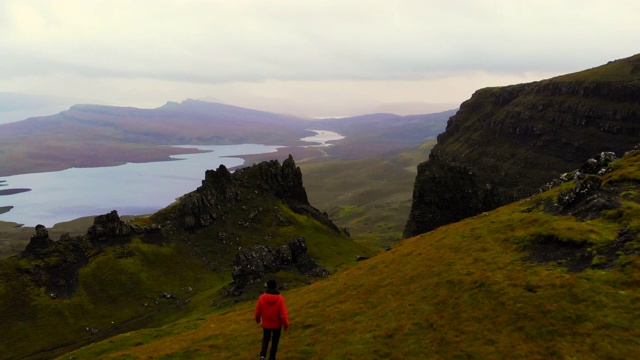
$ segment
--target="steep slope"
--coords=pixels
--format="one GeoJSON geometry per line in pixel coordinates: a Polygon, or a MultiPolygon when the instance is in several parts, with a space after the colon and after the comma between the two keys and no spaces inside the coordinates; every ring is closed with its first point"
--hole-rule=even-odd
{"type": "MultiPolygon", "coordinates": [[[[302,289],[284,292],[290,314],[291,326],[281,341],[279,356],[288,359],[351,359],[374,358],[414,359],[492,358],[527,359],[569,358],[590,359],[634,359],[640,350],[640,221],[640,151],[633,151],[622,159],[604,167],[603,176],[589,175],[564,182],[546,192],[398,243],[396,248],[349,267],[334,276],[302,289]],[[562,199],[588,183],[600,183],[568,203],[562,199]],[[609,206],[589,207],[607,197],[609,206]],[[573,267],[574,258],[582,259],[580,267],[573,267]]],[[[160,328],[129,333],[79,350],[60,358],[131,359],[249,359],[258,354],[261,334],[252,319],[253,301],[230,310],[203,314],[160,328]]]]}
{"type": "Polygon", "coordinates": [[[57,242],[51,239],[46,228],[38,226],[29,244],[21,254],[0,260],[0,306],[4,311],[0,315],[0,353],[7,359],[24,358],[47,359],[86,344],[130,330],[162,325],[191,314],[206,312],[251,298],[267,277],[274,277],[287,287],[303,286],[331,273],[360,256],[369,256],[370,251],[345,237],[330,220],[309,204],[302,180],[302,174],[291,157],[281,164],[277,161],[265,162],[231,173],[224,167],[207,171],[201,187],[154,215],[131,223],[121,220],[116,211],[95,218],[94,223],[83,236],[63,235],[57,242]]]}
{"type": "Polygon", "coordinates": [[[419,166],[414,187],[412,211],[405,227],[405,237],[413,236],[532,194],[541,186],[559,173],[576,167],[586,158],[603,151],[612,151],[619,155],[640,142],[640,54],[629,58],[618,60],[597,68],[533,83],[478,90],[471,98],[462,104],[459,111],[449,119],[446,131],[438,137],[438,144],[433,148],[428,161],[419,166]]]}

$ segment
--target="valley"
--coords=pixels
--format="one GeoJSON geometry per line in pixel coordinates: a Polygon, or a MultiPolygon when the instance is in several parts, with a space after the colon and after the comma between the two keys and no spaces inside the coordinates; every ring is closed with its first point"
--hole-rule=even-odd
{"type": "MultiPolygon", "coordinates": [[[[330,277],[302,289],[292,289],[284,292],[291,315],[292,326],[284,338],[280,356],[296,359],[384,357],[422,358],[426,352],[433,358],[475,357],[482,358],[633,358],[639,347],[637,318],[640,293],[637,281],[640,268],[637,233],[638,189],[640,151],[634,151],[610,165],[612,170],[602,177],[602,190],[622,205],[615,210],[594,211],[590,220],[584,221],[554,210],[552,205],[560,194],[576,186],[572,179],[543,193],[394,244],[392,249],[350,266],[330,277]],[[545,259],[533,257],[544,245],[541,240],[551,238],[566,244],[569,250],[545,259]],[[583,271],[568,270],[567,265],[583,249],[590,251],[583,271]],[[632,229],[634,236],[622,238],[617,230],[622,227],[632,229]],[[611,246],[620,250],[616,253],[610,252],[611,246]]],[[[246,359],[256,352],[258,332],[250,318],[255,303],[240,303],[229,310],[210,311],[204,308],[168,326],[135,331],[70,353],[78,358],[175,358],[206,359],[212,354],[231,359],[246,359]]]]}
{"type": "MultiPolygon", "coordinates": [[[[154,213],[135,217],[113,211],[48,227],[24,228],[8,222],[0,223],[1,236],[24,236],[21,247],[9,240],[0,267],[0,307],[13,310],[1,314],[0,351],[10,359],[210,359],[247,359],[257,354],[259,331],[250,316],[267,279],[276,278],[290,311],[291,329],[284,335],[279,357],[300,359],[429,358],[633,358],[640,348],[640,281],[640,139],[639,54],[587,70],[532,83],[480,89],[456,111],[421,115],[374,114],[342,119],[302,119],[192,100],[151,110],[81,105],[54,117],[0,125],[5,140],[39,146],[26,133],[53,139],[71,128],[66,145],[71,149],[88,139],[73,136],[80,124],[89,140],[107,138],[107,146],[122,147],[121,160],[130,159],[137,145],[151,148],[189,143],[202,146],[217,138],[221,143],[262,139],[261,144],[278,144],[272,152],[243,155],[243,167],[216,166],[201,172],[200,183],[154,213]],[[312,134],[307,129],[335,132],[345,137],[326,147],[312,147],[299,140],[312,134]]],[[[60,161],[41,153],[38,165],[25,172],[68,166],[73,157],[60,161]]]]}
{"type": "MultiPolygon", "coordinates": [[[[26,246],[34,225],[41,223],[62,233],[79,234],[87,228],[67,227],[75,218],[117,210],[124,215],[148,214],[170,204],[174,199],[199,185],[203,171],[216,166],[222,161],[231,168],[276,159],[282,161],[292,154],[303,168],[311,167],[315,171],[304,180],[315,205],[324,211],[332,211],[332,218],[342,227],[349,227],[354,238],[367,241],[371,234],[370,221],[355,221],[352,216],[344,217],[338,206],[367,207],[381,224],[379,228],[386,243],[401,237],[401,228],[408,210],[414,169],[419,160],[406,160],[418,153],[421,160],[428,152],[429,146],[418,148],[425,139],[433,138],[443,130],[447,118],[453,111],[409,117],[382,113],[365,117],[308,121],[300,118],[293,129],[283,130],[277,142],[270,146],[246,145],[233,145],[153,146],[165,153],[184,152],[180,155],[172,155],[165,161],[137,162],[137,153],[128,153],[126,145],[120,152],[127,159],[126,164],[109,165],[109,153],[88,155],[73,142],[66,144],[67,152],[65,156],[49,149],[57,157],[90,156],[92,163],[101,163],[103,167],[76,167],[51,173],[38,171],[38,167],[24,170],[26,174],[3,177],[6,187],[27,186],[36,189],[23,195],[23,208],[14,208],[0,216],[1,233],[4,241],[0,245],[0,255],[9,255],[26,246]],[[343,132],[346,138],[330,142],[331,146],[320,148],[307,141],[292,141],[291,131],[296,134],[298,128],[306,138],[313,137],[313,131],[302,129],[309,126],[331,132],[332,129],[343,132]],[[383,198],[358,193],[362,183],[350,180],[353,174],[340,170],[345,168],[359,169],[360,182],[370,178],[378,178],[377,182],[369,185],[373,192],[401,194],[399,198],[395,195],[383,198]],[[335,191],[355,195],[344,203],[335,203],[335,191]],[[326,186],[333,187],[334,194],[327,197],[326,186]],[[380,161],[387,164],[385,169],[379,166],[380,161]],[[295,145],[281,146],[288,143],[295,145]]],[[[203,102],[185,101],[184,110],[173,122],[166,120],[178,132],[183,123],[181,119],[199,109],[223,110],[223,114],[200,115],[212,122],[207,127],[216,128],[224,135],[230,121],[247,126],[244,116],[251,115],[249,121],[265,116],[263,112],[203,102]],[[221,122],[217,120],[224,115],[231,117],[221,122]]],[[[33,119],[34,125],[16,123],[9,131],[29,131],[46,137],[51,132],[64,132],[66,128],[57,126],[58,115],[48,119],[33,119]]],[[[134,109],[109,107],[117,128],[121,117],[137,113],[134,109]]],[[[54,157],[38,154],[37,159],[40,163],[48,161],[54,157]]],[[[145,141],[128,133],[130,144],[145,141]]],[[[12,197],[0,197],[4,205],[17,205],[11,202],[12,197]]],[[[32,153],[12,153],[12,157],[32,156],[32,153]]],[[[94,130],[97,137],[104,127],[100,125],[94,130]]],[[[149,122],[146,126],[155,129],[155,122],[149,122]]],[[[10,163],[10,158],[0,158],[0,167],[3,159],[10,163]]],[[[118,146],[119,140],[114,140],[113,146],[118,146]]],[[[69,133],[66,138],[72,139],[74,135],[69,133]]],[[[27,141],[24,145],[34,145],[27,141]]]]}

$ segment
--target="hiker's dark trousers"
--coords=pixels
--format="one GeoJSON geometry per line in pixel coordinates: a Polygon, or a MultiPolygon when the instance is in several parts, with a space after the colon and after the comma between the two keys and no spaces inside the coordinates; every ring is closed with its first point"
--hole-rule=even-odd
{"type": "Polygon", "coordinates": [[[271,329],[263,328],[263,337],[262,346],[260,354],[261,357],[266,357],[267,350],[270,342],[273,337],[271,348],[269,354],[269,360],[276,360],[276,354],[278,346],[281,333],[281,328],[275,329],[271,329]]]}

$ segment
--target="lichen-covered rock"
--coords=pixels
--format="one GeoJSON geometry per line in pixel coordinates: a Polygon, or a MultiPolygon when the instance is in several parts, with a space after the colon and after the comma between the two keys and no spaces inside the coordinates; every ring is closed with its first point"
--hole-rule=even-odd
{"type": "Polygon", "coordinates": [[[315,277],[325,277],[330,275],[329,271],[318,264],[312,257],[307,254],[307,247],[305,239],[300,237],[289,240],[287,244],[274,248],[262,245],[256,245],[250,248],[237,253],[233,262],[232,275],[234,282],[232,287],[228,292],[233,295],[239,295],[245,286],[261,279],[268,273],[274,273],[294,267],[303,275],[315,277]]]}
{"type": "Polygon", "coordinates": [[[132,235],[135,231],[133,227],[127,222],[121,220],[116,210],[110,211],[110,213],[98,216],[94,218],[94,224],[87,230],[87,235],[92,238],[119,237],[132,235]]]}
{"type": "Polygon", "coordinates": [[[583,199],[597,192],[600,188],[602,181],[598,176],[589,176],[581,180],[576,179],[574,187],[570,190],[558,193],[558,203],[562,208],[566,209],[568,208],[578,201],[583,199]]]}
{"type": "Polygon", "coordinates": [[[596,174],[601,176],[606,173],[611,171],[610,164],[618,158],[614,152],[601,152],[600,154],[594,157],[587,160],[579,169],[580,172],[586,174],[596,174]]]}

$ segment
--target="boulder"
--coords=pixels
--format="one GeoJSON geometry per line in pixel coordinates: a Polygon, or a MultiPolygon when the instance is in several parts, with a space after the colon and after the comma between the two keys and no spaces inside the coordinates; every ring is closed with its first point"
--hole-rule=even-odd
{"type": "Polygon", "coordinates": [[[34,255],[39,254],[43,250],[48,248],[54,245],[54,242],[51,238],[50,240],[47,228],[43,225],[40,224],[35,227],[36,234],[32,235],[29,243],[22,254],[23,256],[34,255]]]}
{"type": "Polygon", "coordinates": [[[134,232],[134,228],[127,222],[121,220],[116,210],[110,211],[110,213],[98,216],[94,218],[94,224],[87,230],[87,234],[90,238],[119,237],[132,235],[134,232]]]}
{"type": "Polygon", "coordinates": [[[287,244],[274,248],[262,245],[256,245],[250,248],[237,253],[233,262],[232,275],[234,282],[232,287],[228,292],[233,295],[240,295],[246,285],[261,280],[267,273],[276,273],[282,270],[287,270],[294,265],[302,275],[317,277],[325,277],[330,275],[329,271],[323,267],[317,264],[313,258],[307,254],[307,246],[304,238],[300,237],[289,240],[287,244]]]}

